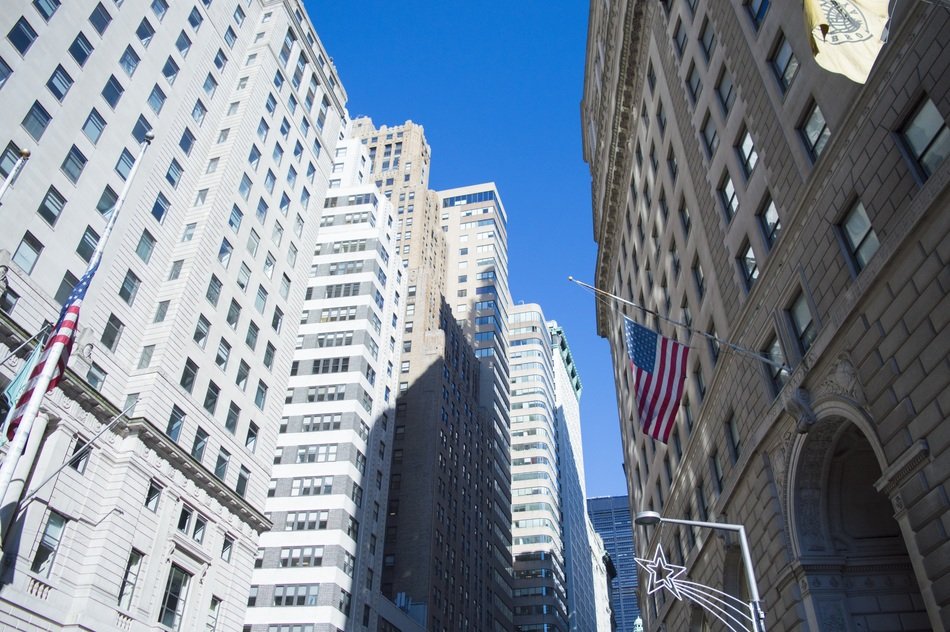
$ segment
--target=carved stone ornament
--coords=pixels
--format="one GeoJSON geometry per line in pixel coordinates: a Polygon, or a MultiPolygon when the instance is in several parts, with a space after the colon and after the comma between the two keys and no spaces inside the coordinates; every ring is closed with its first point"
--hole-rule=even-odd
{"type": "Polygon", "coordinates": [[[855,368],[847,353],[842,353],[837,356],[836,363],[819,387],[819,392],[837,395],[850,399],[860,406],[866,405],[866,399],[855,368]]]}
{"type": "Polygon", "coordinates": [[[817,420],[816,414],[812,408],[812,401],[810,393],[805,388],[797,388],[792,390],[784,398],[783,402],[785,411],[795,417],[798,432],[803,434],[808,432],[817,420]]]}
{"type": "Polygon", "coordinates": [[[92,343],[88,343],[83,346],[81,352],[82,357],[89,362],[92,362],[93,358],[92,357],[94,346],[92,343]]]}
{"type": "Polygon", "coordinates": [[[7,280],[9,270],[9,266],[5,265],[0,265],[0,292],[4,292],[7,288],[8,283],[7,280]]]}

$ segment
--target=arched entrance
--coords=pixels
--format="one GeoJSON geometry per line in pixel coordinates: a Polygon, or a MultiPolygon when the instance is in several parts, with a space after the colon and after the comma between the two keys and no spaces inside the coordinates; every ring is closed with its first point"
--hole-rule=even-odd
{"type": "Polygon", "coordinates": [[[817,422],[800,441],[794,460],[789,501],[796,561],[796,573],[810,624],[817,630],[836,632],[857,632],[866,630],[885,629],[897,632],[926,631],[931,629],[921,594],[900,528],[889,499],[873,485],[882,476],[879,460],[867,438],[858,426],[838,417],[817,422]]]}

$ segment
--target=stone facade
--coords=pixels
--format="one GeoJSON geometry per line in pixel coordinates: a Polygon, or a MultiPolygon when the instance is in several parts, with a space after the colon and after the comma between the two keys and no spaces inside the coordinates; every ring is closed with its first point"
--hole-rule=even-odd
{"type": "MultiPolygon", "coordinates": [[[[585,158],[592,168],[598,287],[691,326],[694,332],[620,303],[598,305],[598,330],[612,345],[631,510],[655,510],[669,516],[745,524],[770,630],[944,629],[950,625],[950,567],[946,553],[947,479],[946,420],[950,411],[948,304],[950,248],[948,201],[947,121],[950,116],[950,14],[943,8],[923,3],[898,4],[885,45],[866,84],[860,86],[815,65],[797,4],[684,2],[592,2],[584,96],[585,158]],[[645,438],[637,428],[630,371],[619,324],[621,312],[691,345],[687,393],[668,447],[645,438]],[[712,343],[697,332],[707,333],[788,364],[788,372],[712,343]]],[[[651,552],[661,542],[674,561],[686,564],[691,579],[748,598],[736,542],[709,532],[668,525],[637,530],[641,550],[651,552]]],[[[643,600],[647,629],[701,629],[710,615],[660,593],[643,600]]]]}

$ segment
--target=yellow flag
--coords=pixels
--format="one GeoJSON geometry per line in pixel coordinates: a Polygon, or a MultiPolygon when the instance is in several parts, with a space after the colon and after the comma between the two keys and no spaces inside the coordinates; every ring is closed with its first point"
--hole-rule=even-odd
{"type": "Polygon", "coordinates": [[[858,83],[864,83],[883,45],[884,32],[888,19],[888,0],[804,0],[804,8],[806,28],[810,34],[812,49],[816,62],[830,72],[841,74],[858,83]]]}

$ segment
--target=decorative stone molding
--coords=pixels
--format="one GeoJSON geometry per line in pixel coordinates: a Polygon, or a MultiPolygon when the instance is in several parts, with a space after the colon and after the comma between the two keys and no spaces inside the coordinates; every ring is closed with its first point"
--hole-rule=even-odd
{"type": "Polygon", "coordinates": [[[804,388],[797,388],[787,391],[783,398],[783,402],[785,410],[796,419],[797,428],[799,433],[803,434],[808,432],[817,421],[817,417],[812,407],[812,401],[811,396],[808,390],[804,388]]]}
{"type": "Polygon", "coordinates": [[[835,395],[849,399],[857,405],[862,407],[866,406],[867,401],[854,366],[848,353],[842,352],[837,357],[835,364],[816,390],[819,398],[825,395],[835,395]]]}
{"type": "Polygon", "coordinates": [[[895,507],[899,511],[903,509],[903,502],[900,498],[899,489],[907,479],[921,469],[930,458],[929,445],[925,439],[920,439],[915,442],[882,473],[881,477],[874,483],[875,489],[891,498],[900,507],[895,507]]]}

